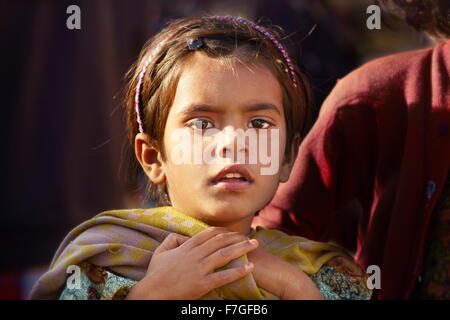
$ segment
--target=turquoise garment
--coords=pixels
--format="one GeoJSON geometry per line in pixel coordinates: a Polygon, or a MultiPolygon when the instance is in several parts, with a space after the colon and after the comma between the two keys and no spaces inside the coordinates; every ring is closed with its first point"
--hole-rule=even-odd
{"type": "Polygon", "coordinates": [[[69,289],[67,285],[66,285],[59,298],[61,300],[120,300],[125,298],[131,289],[137,282],[137,281],[117,275],[111,272],[101,268],[93,266],[92,268],[102,275],[97,276],[98,281],[93,279],[92,273],[84,267],[80,274],[80,280],[79,287],[69,289]]]}
{"type": "Polygon", "coordinates": [[[361,283],[361,281],[338,271],[334,268],[324,264],[319,271],[311,276],[311,278],[318,288],[325,300],[369,300],[371,297],[371,290],[369,290],[365,284],[361,283]]]}
{"type": "MultiPolygon", "coordinates": [[[[137,281],[117,275],[103,268],[90,265],[86,263],[81,268],[81,276],[80,287],[75,289],[70,289],[66,286],[60,295],[59,300],[105,300],[124,299],[137,281]]],[[[318,272],[312,275],[311,278],[318,288],[325,300],[345,300],[349,299],[362,300],[370,299],[372,293],[363,282],[358,279],[347,275],[338,271],[334,268],[327,265],[323,265],[318,272]]]]}

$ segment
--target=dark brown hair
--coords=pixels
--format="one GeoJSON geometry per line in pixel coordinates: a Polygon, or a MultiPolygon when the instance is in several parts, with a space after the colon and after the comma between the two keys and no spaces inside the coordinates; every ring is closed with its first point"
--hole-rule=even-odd
{"type": "MultiPolygon", "coordinates": [[[[132,178],[136,176],[139,165],[134,153],[134,140],[139,131],[134,101],[139,76],[150,55],[154,55],[148,66],[144,76],[140,97],[140,104],[143,110],[144,130],[149,136],[151,144],[160,150],[164,160],[165,156],[163,141],[164,130],[169,112],[183,68],[187,66],[193,53],[200,51],[209,57],[219,59],[226,59],[250,64],[256,61],[269,68],[278,80],[283,92],[283,101],[286,123],[286,156],[295,158],[301,138],[304,134],[309,111],[312,100],[311,89],[308,80],[297,64],[293,63],[296,78],[298,83],[298,87],[294,87],[288,72],[286,61],[271,40],[252,28],[240,22],[198,17],[192,17],[173,20],[160,32],[146,43],[139,56],[138,60],[131,68],[127,74],[127,83],[125,95],[125,105],[127,113],[127,124],[129,144],[128,156],[130,163],[130,173],[132,178]],[[204,46],[194,51],[188,49],[188,41],[194,39],[203,39],[204,46]]],[[[159,205],[170,205],[170,200],[168,196],[165,184],[155,185],[148,181],[146,196],[151,198],[159,205]]],[[[264,28],[281,41],[281,28],[263,25],[264,28]]]]}
{"type": "Polygon", "coordinates": [[[448,39],[450,36],[450,0],[380,0],[378,1],[384,8],[384,10],[396,17],[405,20],[406,22],[417,30],[425,33],[433,39],[438,41],[448,39]]]}

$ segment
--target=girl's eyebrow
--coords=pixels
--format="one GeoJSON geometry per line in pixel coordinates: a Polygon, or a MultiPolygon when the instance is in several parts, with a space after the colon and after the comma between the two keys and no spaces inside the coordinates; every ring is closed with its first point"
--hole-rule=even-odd
{"type": "Polygon", "coordinates": [[[202,105],[191,104],[181,110],[179,113],[182,116],[189,116],[189,115],[201,112],[216,112],[219,111],[215,108],[209,105],[200,104],[202,105]]]}
{"type": "MultiPolygon", "coordinates": [[[[218,112],[222,112],[222,110],[212,106],[205,104],[191,104],[178,113],[182,116],[186,116],[201,112],[206,112],[211,113],[218,112]]],[[[271,103],[256,103],[244,107],[244,112],[248,113],[250,112],[266,110],[272,110],[281,115],[280,111],[278,107],[271,103]]]]}
{"type": "Polygon", "coordinates": [[[271,103],[257,103],[245,107],[245,112],[249,112],[267,110],[273,110],[279,114],[277,115],[281,115],[280,111],[278,107],[271,103]]]}

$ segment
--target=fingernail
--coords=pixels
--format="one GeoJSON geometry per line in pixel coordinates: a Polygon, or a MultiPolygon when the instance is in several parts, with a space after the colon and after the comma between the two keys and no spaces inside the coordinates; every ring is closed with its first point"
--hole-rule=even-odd
{"type": "Polygon", "coordinates": [[[253,268],[254,264],[253,266],[253,263],[249,262],[251,263],[244,264],[246,265],[244,266],[246,271],[247,271],[253,268]]]}
{"type": "Polygon", "coordinates": [[[249,241],[252,246],[255,246],[256,245],[257,247],[258,243],[259,245],[258,240],[254,239],[252,239],[249,241]]]}

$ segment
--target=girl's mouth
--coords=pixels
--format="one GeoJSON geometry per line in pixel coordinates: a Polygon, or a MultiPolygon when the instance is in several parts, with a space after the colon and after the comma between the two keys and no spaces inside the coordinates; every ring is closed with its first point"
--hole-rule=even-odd
{"type": "Polygon", "coordinates": [[[225,191],[240,191],[245,189],[249,187],[252,183],[253,182],[248,181],[244,176],[238,173],[228,173],[222,177],[218,180],[212,182],[212,185],[220,190],[225,191]]]}

